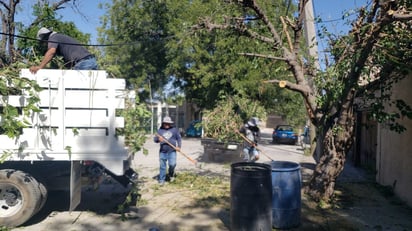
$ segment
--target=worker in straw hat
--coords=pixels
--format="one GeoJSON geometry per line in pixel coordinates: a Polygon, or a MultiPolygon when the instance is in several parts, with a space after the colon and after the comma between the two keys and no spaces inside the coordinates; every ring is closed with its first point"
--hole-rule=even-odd
{"type": "Polygon", "coordinates": [[[176,151],[180,151],[181,146],[182,144],[181,140],[181,136],[178,129],[173,126],[174,122],[172,120],[169,116],[165,116],[162,121],[162,126],[158,129],[157,134],[154,138],[154,142],[160,143],[159,158],[159,162],[160,164],[158,181],[160,185],[164,185],[167,178],[165,173],[168,172],[168,178],[172,183],[175,178],[176,156],[176,151]],[[168,171],[166,169],[168,166],[168,171]]]}
{"type": "Polygon", "coordinates": [[[62,56],[66,67],[71,69],[78,70],[97,70],[98,66],[95,57],[83,46],[79,42],[73,38],[69,36],[59,33],[53,31],[47,28],[43,27],[37,32],[37,39],[44,42],[47,42],[47,51],[39,65],[30,67],[30,71],[34,74],[36,74],[38,70],[42,69],[57,55],[62,56]]]}

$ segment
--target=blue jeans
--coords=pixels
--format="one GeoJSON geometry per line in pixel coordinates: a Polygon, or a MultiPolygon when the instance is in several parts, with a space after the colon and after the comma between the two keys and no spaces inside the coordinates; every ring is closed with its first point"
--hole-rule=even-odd
{"type": "Polygon", "coordinates": [[[165,153],[161,152],[159,154],[160,172],[159,177],[158,179],[159,183],[165,182],[166,178],[166,173],[167,165],[168,163],[168,171],[169,177],[173,177],[174,176],[174,172],[176,165],[176,152],[165,153]]]}
{"type": "Polygon", "coordinates": [[[75,65],[73,68],[75,70],[97,70],[98,68],[96,59],[93,57],[87,59],[81,60],[77,63],[75,65]]]}
{"type": "Polygon", "coordinates": [[[244,156],[243,160],[248,162],[253,161],[255,161],[255,156],[259,155],[258,150],[254,147],[244,147],[243,152],[244,156]]]}

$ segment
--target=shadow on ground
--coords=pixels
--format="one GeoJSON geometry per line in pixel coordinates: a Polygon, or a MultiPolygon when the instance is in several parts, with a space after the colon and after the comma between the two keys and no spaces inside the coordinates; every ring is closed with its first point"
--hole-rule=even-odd
{"type": "MultiPolygon", "coordinates": [[[[82,197],[81,202],[74,211],[89,211],[99,215],[106,215],[110,213],[118,214],[122,214],[120,207],[125,201],[127,196],[131,190],[130,186],[126,188],[109,177],[102,183],[98,189],[94,190],[89,187],[84,186],[82,190],[82,197]]],[[[52,191],[48,193],[48,198],[42,210],[25,223],[24,226],[30,226],[44,221],[46,218],[51,217],[60,212],[65,212],[69,210],[70,202],[69,200],[70,196],[70,191],[52,191]]]]}

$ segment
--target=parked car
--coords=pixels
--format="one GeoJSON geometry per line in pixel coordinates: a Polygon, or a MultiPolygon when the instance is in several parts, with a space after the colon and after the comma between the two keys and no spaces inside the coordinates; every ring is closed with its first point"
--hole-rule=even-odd
{"type": "Polygon", "coordinates": [[[185,133],[186,137],[200,137],[202,136],[202,132],[201,121],[199,120],[195,120],[190,123],[188,128],[187,128],[185,133]]]}
{"type": "Polygon", "coordinates": [[[272,143],[276,144],[277,143],[281,143],[296,144],[298,140],[298,134],[294,131],[292,126],[288,125],[278,125],[274,130],[272,134],[272,143]]]}

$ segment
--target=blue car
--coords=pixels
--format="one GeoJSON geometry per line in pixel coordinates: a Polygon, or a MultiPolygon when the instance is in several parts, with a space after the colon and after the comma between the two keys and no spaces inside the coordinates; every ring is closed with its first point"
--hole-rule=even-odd
{"type": "Polygon", "coordinates": [[[292,126],[288,125],[278,125],[274,130],[272,134],[272,143],[276,144],[281,143],[285,143],[294,145],[297,143],[298,139],[298,134],[294,131],[292,126]]]}
{"type": "Polygon", "coordinates": [[[187,128],[185,133],[186,137],[200,137],[202,136],[202,132],[201,121],[199,120],[195,120],[190,123],[188,128],[187,128]]]}

